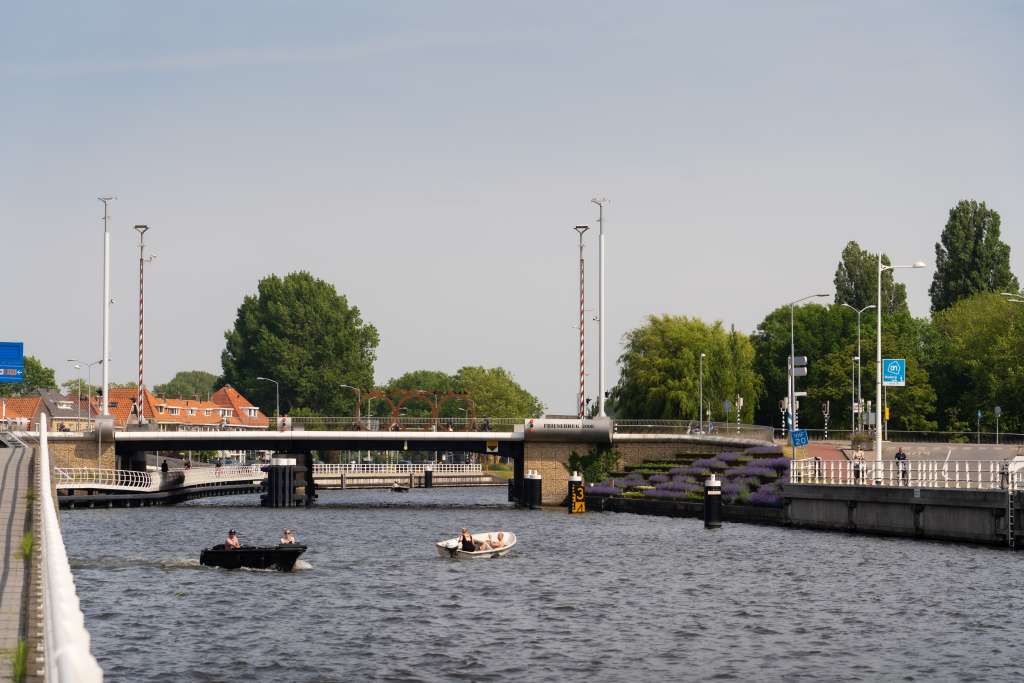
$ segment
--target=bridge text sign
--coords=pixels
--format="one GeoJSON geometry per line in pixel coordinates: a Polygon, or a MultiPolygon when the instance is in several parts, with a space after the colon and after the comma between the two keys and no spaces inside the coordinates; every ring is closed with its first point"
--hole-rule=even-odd
{"type": "Polygon", "coordinates": [[[11,383],[20,382],[24,381],[24,363],[23,342],[0,342],[0,382],[11,383]]]}

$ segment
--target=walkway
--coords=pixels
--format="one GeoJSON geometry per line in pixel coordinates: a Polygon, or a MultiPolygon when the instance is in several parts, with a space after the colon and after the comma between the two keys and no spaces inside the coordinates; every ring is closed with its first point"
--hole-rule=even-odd
{"type": "Polygon", "coordinates": [[[28,497],[31,451],[23,448],[0,448],[0,547],[3,551],[0,560],[0,682],[5,683],[12,680],[12,654],[26,631],[25,619],[26,581],[26,562],[21,559],[21,546],[30,510],[28,497]]]}

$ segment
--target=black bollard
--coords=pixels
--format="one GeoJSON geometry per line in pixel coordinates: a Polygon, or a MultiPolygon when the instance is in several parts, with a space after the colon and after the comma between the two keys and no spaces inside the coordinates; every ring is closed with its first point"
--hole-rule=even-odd
{"type": "Polygon", "coordinates": [[[572,514],[586,513],[583,478],[578,472],[574,471],[569,479],[568,486],[568,512],[572,514]]]}
{"type": "Polygon", "coordinates": [[[433,488],[433,469],[431,465],[427,465],[424,470],[423,488],[433,488]]]}
{"type": "Polygon", "coordinates": [[[722,511],[721,482],[712,474],[705,483],[704,496],[705,496],[704,509],[704,516],[705,528],[721,528],[721,523],[722,511]]]}
{"type": "Polygon", "coordinates": [[[524,486],[525,491],[524,495],[526,506],[530,509],[538,509],[541,505],[542,494],[541,492],[542,482],[540,474],[533,470],[529,470],[525,475],[524,486]]]}
{"type": "Polygon", "coordinates": [[[508,480],[508,502],[516,502],[515,487],[515,482],[513,477],[508,480]]]}

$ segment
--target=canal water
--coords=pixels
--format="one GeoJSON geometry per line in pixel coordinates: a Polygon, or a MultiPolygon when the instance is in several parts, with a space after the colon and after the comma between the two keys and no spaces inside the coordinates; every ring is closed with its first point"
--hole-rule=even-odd
{"type": "Polygon", "coordinates": [[[211,499],[173,507],[64,511],[60,518],[94,651],[110,681],[465,681],[784,680],[1020,680],[1024,664],[1019,638],[1024,592],[1019,578],[1024,555],[977,547],[732,524],[707,532],[700,521],[608,513],[571,517],[563,511],[520,511],[508,507],[504,488],[415,490],[400,495],[385,491],[321,491],[321,506],[310,510],[263,510],[254,496],[211,499]],[[244,543],[273,543],[286,525],[310,548],[299,572],[231,571],[198,566],[200,549],[222,541],[229,526],[238,530],[244,543]],[[507,529],[519,534],[519,546],[506,558],[469,563],[437,558],[433,542],[456,534],[461,525],[476,531],[507,529]]]}

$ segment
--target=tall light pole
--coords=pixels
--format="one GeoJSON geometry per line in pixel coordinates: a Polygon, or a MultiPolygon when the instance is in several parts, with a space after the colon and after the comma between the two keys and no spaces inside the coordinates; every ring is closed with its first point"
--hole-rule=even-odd
{"type": "Polygon", "coordinates": [[[360,420],[361,400],[361,391],[359,388],[349,385],[343,384],[338,385],[342,388],[347,388],[353,390],[356,394],[356,401],[355,418],[358,425],[360,420]]]}
{"type": "Polygon", "coordinates": [[[156,256],[145,257],[145,250],[144,235],[150,228],[146,225],[135,225],[134,229],[139,233],[139,286],[138,357],[137,418],[140,425],[145,424],[143,399],[144,395],[144,268],[146,262],[151,262],[156,256]]]}
{"type": "Polygon", "coordinates": [[[878,255],[877,288],[876,343],[876,392],[875,445],[875,463],[882,463],[882,429],[881,420],[882,412],[882,318],[882,276],[884,271],[905,268],[923,268],[927,265],[922,261],[918,261],[911,265],[904,265],[896,266],[882,264],[882,254],[880,251],[878,255]]]}
{"type": "Polygon", "coordinates": [[[606,417],[605,410],[605,269],[604,232],[603,209],[608,200],[604,198],[594,198],[590,201],[599,207],[599,290],[598,294],[599,348],[599,360],[597,408],[597,417],[606,417]]]}
{"type": "Polygon", "coordinates": [[[81,371],[82,365],[79,363],[77,358],[66,359],[70,364],[71,362],[75,363],[74,368],[78,370],[78,394],[77,401],[78,409],[77,416],[78,423],[75,431],[81,430],[81,400],[82,396],[81,377],[81,371]]]}
{"type": "Polygon", "coordinates": [[[698,406],[699,427],[700,433],[703,434],[703,412],[704,408],[703,405],[703,362],[706,355],[704,352],[701,352],[699,358],[699,408],[698,406]]]}
{"type": "Polygon", "coordinates": [[[829,294],[815,294],[806,296],[791,302],[788,305],[791,311],[791,351],[788,363],[788,396],[790,416],[790,433],[798,427],[795,399],[795,377],[794,373],[795,351],[795,325],[794,321],[795,317],[794,311],[797,304],[816,298],[827,298],[829,294]]]}
{"type": "Polygon", "coordinates": [[[577,225],[574,229],[579,236],[579,366],[578,407],[578,415],[581,419],[585,417],[585,322],[584,318],[585,304],[585,283],[584,234],[590,227],[586,225],[577,225]]]}
{"type": "Polygon", "coordinates": [[[857,403],[856,386],[856,370],[859,364],[859,356],[853,356],[851,363],[851,446],[853,442],[853,435],[856,424],[856,407],[857,403]]]}
{"type": "Polygon", "coordinates": [[[103,218],[104,228],[103,269],[103,320],[102,349],[103,359],[102,388],[103,392],[102,401],[102,415],[105,417],[109,416],[109,362],[110,358],[109,347],[110,279],[109,267],[110,249],[109,216],[109,202],[116,198],[111,196],[98,198],[104,205],[104,214],[103,218]]]}
{"type": "MultiPolygon", "coordinates": [[[[842,305],[856,312],[857,317],[857,395],[858,405],[862,405],[861,376],[861,366],[860,362],[861,354],[861,314],[865,311],[871,309],[875,309],[876,305],[869,305],[859,309],[847,303],[843,303],[842,305]]],[[[851,430],[855,428],[851,425],[851,430]]]]}
{"type": "Polygon", "coordinates": [[[264,381],[273,382],[275,385],[275,418],[280,418],[279,389],[279,382],[275,380],[261,376],[256,378],[259,381],[264,381]]]}
{"type": "Polygon", "coordinates": [[[103,363],[103,359],[99,359],[99,360],[86,364],[87,368],[87,405],[89,408],[89,413],[88,418],[91,419],[91,380],[91,369],[94,365],[103,363]]]}

